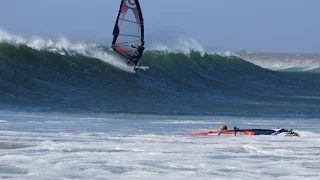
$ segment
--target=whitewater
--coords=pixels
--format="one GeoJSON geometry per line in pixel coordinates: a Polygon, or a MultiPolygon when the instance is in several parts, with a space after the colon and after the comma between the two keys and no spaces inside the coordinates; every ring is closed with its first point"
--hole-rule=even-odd
{"type": "Polygon", "coordinates": [[[87,115],[89,114],[31,113],[1,112],[0,117],[1,121],[0,126],[0,179],[7,179],[149,179],[229,179],[286,179],[290,180],[307,179],[319,179],[320,130],[319,119],[279,119],[257,118],[180,116],[133,115],[127,114],[109,115],[103,114],[87,115]],[[253,128],[269,128],[275,125],[297,129],[301,137],[257,136],[213,136],[201,137],[188,135],[191,131],[217,128],[222,123],[228,123],[229,126],[234,125],[253,128]]]}
{"type": "Polygon", "coordinates": [[[205,48],[192,38],[181,38],[174,44],[149,43],[142,62],[151,68],[143,73],[134,73],[120,57],[115,54],[108,45],[73,42],[64,37],[54,40],[36,36],[28,38],[0,30],[0,179],[155,179],[259,179],[319,179],[320,131],[320,92],[319,55],[302,54],[262,53],[244,51],[234,52],[207,52],[205,48]],[[191,136],[191,132],[197,131],[216,130],[221,124],[227,124],[229,128],[263,128],[268,129],[281,128],[292,129],[299,133],[300,137],[268,136],[191,136]]]}

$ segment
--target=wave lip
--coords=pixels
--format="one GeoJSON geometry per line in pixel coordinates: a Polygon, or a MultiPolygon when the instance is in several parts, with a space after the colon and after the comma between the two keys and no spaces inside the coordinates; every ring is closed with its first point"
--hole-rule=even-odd
{"type": "Polygon", "coordinates": [[[320,54],[308,54],[290,53],[292,54],[286,53],[266,53],[258,52],[238,51],[240,52],[236,52],[236,54],[248,61],[265,68],[278,71],[303,72],[309,72],[320,73],[320,54]]]}
{"type": "MultiPolygon", "coordinates": [[[[17,47],[21,46],[26,46],[32,49],[40,51],[48,51],[53,53],[57,53],[61,55],[77,55],[85,56],[89,58],[96,58],[101,60],[109,64],[122,70],[127,72],[134,73],[134,71],[127,66],[123,61],[119,60],[119,57],[113,55],[109,51],[105,51],[99,48],[99,46],[95,44],[86,44],[82,42],[80,43],[74,43],[70,42],[67,38],[63,37],[57,38],[59,39],[55,41],[50,39],[45,39],[38,36],[34,36],[28,39],[21,36],[14,35],[9,33],[2,29],[0,29],[0,42],[12,44],[10,45],[17,47]]],[[[110,49],[109,47],[106,48],[110,49]]]]}

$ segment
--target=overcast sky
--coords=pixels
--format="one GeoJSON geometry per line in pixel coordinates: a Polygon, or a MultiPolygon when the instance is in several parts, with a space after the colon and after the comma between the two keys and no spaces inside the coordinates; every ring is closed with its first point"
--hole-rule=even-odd
{"type": "MultiPolygon", "coordinates": [[[[315,52],[320,53],[320,0],[140,0],[141,7],[144,15],[146,36],[146,44],[153,42],[171,43],[180,36],[194,38],[209,50],[220,48],[232,50],[250,50],[270,52],[315,52]]],[[[53,37],[64,36],[70,39],[89,40],[104,44],[109,44],[116,16],[119,8],[120,0],[0,0],[0,27],[11,33],[25,35],[39,35],[53,37]]]]}

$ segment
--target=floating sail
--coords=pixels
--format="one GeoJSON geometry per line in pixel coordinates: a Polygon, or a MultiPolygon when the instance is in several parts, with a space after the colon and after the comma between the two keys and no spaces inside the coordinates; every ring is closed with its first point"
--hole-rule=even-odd
{"type": "Polygon", "coordinates": [[[299,134],[295,132],[291,129],[292,130],[282,129],[239,129],[235,127],[234,126],[234,130],[222,130],[212,131],[208,131],[192,132],[191,135],[218,135],[218,136],[222,134],[236,135],[275,135],[294,136],[299,136],[299,134]]]}
{"type": "Polygon", "coordinates": [[[117,52],[126,58],[129,59],[137,54],[136,48],[132,48],[132,45],[136,47],[140,44],[144,45],[144,29],[142,12],[138,0],[121,0],[120,8],[118,14],[113,32],[112,48],[117,52]]]}

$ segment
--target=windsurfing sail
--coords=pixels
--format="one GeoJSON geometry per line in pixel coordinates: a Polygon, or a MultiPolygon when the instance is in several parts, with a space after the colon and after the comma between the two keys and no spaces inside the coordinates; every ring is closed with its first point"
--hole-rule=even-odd
{"type": "Polygon", "coordinates": [[[192,132],[191,135],[217,135],[219,136],[224,134],[235,135],[257,135],[276,135],[293,136],[299,136],[299,134],[295,132],[291,129],[292,130],[282,129],[284,128],[280,129],[240,129],[236,127],[234,127],[234,130],[222,130],[212,131],[208,131],[192,132]]]}
{"type": "Polygon", "coordinates": [[[138,0],[121,0],[120,8],[118,14],[113,32],[112,48],[117,52],[126,58],[130,59],[135,56],[140,56],[143,54],[139,54],[136,47],[140,46],[138,45],[144,46],[144,29],[143,18],[141,8],[138,0]]]}

